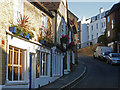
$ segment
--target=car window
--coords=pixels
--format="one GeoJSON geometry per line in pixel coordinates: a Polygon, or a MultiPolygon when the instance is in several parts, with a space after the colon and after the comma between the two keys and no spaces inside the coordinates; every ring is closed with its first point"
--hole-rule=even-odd
{"type": "Polygon", "coordinates": [[[120,57],[120,54],[112,54],[112,57],[120,57]]]}

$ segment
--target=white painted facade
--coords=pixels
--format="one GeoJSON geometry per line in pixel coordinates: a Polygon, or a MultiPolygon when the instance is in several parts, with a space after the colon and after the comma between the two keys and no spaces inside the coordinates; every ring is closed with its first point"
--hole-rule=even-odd
{"type": "Polygon", "coordinates": [[[89,41],[89,37],[88,26],[91,20],[89,18],[87,21],[83,15],[81,22],[81,48],[89,46],[88,45],[87,41],[88,42],[89,41]]]}
{"type": "MultiPolygon", "coordinates": [[[[52,53],[50,48],[47,48],[43,46],[39,43],[35,41],[31,40],[29,40],[29,41],[25,39],[20,37],[16,37],[12,36],[12,33],[7,30],[8,31],[6,32],[10,34],[7,34],[7,57],[6,62],[7,60],[6,69],[6,81],[5,85],[2,85],[2,88],[29,88],[30,82],[30,55],[32,55],[32,59],[31,76],[31,88],[37,88],[50,83],[54,81],[62,76],[63,76],[63,57],[64,55],[58,50],[54,46],[52,49],[52,53]],[[10,47],[14,48],[12,49],[13,51],[17,48],[24,51],[24,66],[23,70],[24,74],[23,75],[23,79],[21,80],[13,80],[15,79],[9,80],[8,77],[9,77],[8,75],[9,59],[10,51],[9,53],[10,47]],[[47,64],[45,65],[46,75],[41,75],[41,72],[43,72],[43,68],[41,66],[42,64],[40,63],[43,59],[43,52],[45,55],[45,59],[47,64]],[[37,58],[37,53],[38,51],[40,55],[39,59],[39,66],[40,64],[39,71],[39,75],[37,78],[37,74],[36,70],[37,66],[37,62],[38,56],[37,58]],[[52,61],[51,58],[51,54],[52,56],[52,61]],[[52,67],[52,71],[51,69],[52,67]]],[[[12,75],[14,79],[14,74],[12,74],[12,75]]],[[[19,54],[18,57],[19,59],[20,58],[19,54]]],[[[14,53],[13,56],[12,58],[14,58],[14,53]]],[[[19,61],[21,59],[17,60],[19,61]]],[[[13,71],[12,71],[13,73],[15,72],[13,71]]]]}
{"type": "Polygon", "coordinates": [[[98,41],[98,37],[102,35],[104,35],[104,34],[106,27],[106,18],[104,17],[106,12],[103,12],[103,8],[100,8],[99,13],[99,14],[91,18],[91,23],[89,25],[89,44],[92,45],[97,43],[98,41]]]}

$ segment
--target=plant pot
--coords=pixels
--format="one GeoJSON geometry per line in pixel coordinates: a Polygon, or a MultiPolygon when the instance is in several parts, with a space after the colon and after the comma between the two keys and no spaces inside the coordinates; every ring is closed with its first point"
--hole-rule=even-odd
{"type": "Polygon", "coordinates": [[[26,34],[25,38],[29,39],[29,33],[28,36],[26,34]]]}
{"type": "Polygon", "coordinates": [[[45,44],[45,40],[42,40],[42,44],[45,44]]]}
{"type": "Polygon", "coordinates": [[[13,33],[16,33],[16,27],[9,27],[9,31],[13,33]]]}

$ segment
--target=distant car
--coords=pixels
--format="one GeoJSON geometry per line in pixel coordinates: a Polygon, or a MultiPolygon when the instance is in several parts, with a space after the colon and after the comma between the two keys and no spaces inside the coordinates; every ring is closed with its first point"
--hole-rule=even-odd
{"type": "Polygon", "coordinates": [[[105,62],[112,64],[120,64],[120,53],[110,53],[108,57],[107,56],[107,61],[105,62]]]}
{"type": "Polygon", "coordinates": [[[102,53],[100,58],[102,59],[100,60],[107,61],[107,59],[109,55],[111,52],[104,52],[102,53]]]}
{"type": "Polygon", "coordinates": [[[96,58],[101,58],[102,53],[107,52],[112,52],[112,51],[111,47],[101,46],[97,46],[96,50],[94,52],[93,57],[96,58]]]}

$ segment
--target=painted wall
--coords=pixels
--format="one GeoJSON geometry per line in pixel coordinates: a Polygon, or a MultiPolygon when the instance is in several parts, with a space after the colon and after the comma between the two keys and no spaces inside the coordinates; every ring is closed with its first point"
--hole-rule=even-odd
{"type": "Polygon", "coordinates": [[[88,44],[89,38],[89,30],[88,27],[89,29],[89,24],[91,20],[91,19],[86,20],[86,18],[84,16],[81,21],[81,48],[86,47],[90,44],[88,44]]]}
{"type": "Polygon", "coordinates": [[[93,43],[94,44],[98,43],[97,42],[97,38],[102,35],[104,35],[104,34],[106,27],[106,18],[102,18],[102,19],[97,20],[91,23],[90,22],[89,29],[89,41],[92,41],[92,39],[94,40],[93,43]],[[96,24],[98,24],[98,29],[96,28],[96,24]],[[102,26],[102,22],[104,24],[105,23],[105,25],[103,25],[103,28],[102,26]],[[91,28],[93,25],[93,31],[91,28]],[[93,38],[92,37],[93,34],[93,38]],[[98,34],[98,35],[97,36],[97,34],[98,34]],[[96,40],[95,41],[95,39],[96,39],[96,40]]]}
{"type": "Polygon", "coordinates": [[[63,28],[65,32],[63,33],[66,34],[66,27],[65,26],[67,22],[67,11],[66,4],[66,0],[62,0],[57,11],[57,41],[60,45],[61,32],[61,23],[65,22],[63,23],[65,24],[63,28]],[[62,21],[62,19],[63,19],[63,20],[62,21]]]}

